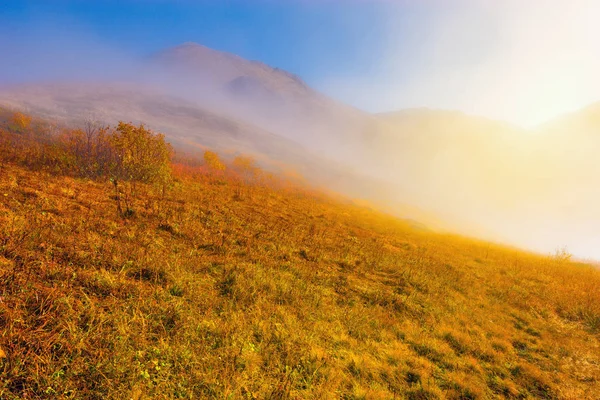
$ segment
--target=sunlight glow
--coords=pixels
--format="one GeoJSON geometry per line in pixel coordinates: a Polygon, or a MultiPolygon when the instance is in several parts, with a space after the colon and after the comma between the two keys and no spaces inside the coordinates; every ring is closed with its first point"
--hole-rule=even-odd
{"type": "Polygon", "coordinates": [[[388,34],[384,61],[373,65],[373,72],[370,76],[332,77],[322,83],[327,90],[339,97],[349,99],[360,107],[377,112],[402,108],[423,107],[460,110],[469,113],[512,122],[524,126],[536,125],[600,100],[600,40],[600,25],[596,22],[600,12],[600,2],[592,0],[548,0],[516,1],[453,0],[449,1],[426,1],[419,25],[407,30],[406,10],[399,7],[396,13],[390,12],[387,22],[388,34]]]}

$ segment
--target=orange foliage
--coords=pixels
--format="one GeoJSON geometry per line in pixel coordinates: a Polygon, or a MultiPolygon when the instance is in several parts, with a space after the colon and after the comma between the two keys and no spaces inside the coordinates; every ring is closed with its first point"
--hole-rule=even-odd
{"type": "Polygon", "coordinates": [[[212,170],[218,171],[222,171],[226,170],[226,166],[225,165],[221,160],[217,153],[210,151],[206,150],[204,154],[204,160],[206,165],[212,170]]]}
{"type": "Polygon", "coordinates": [[[22,132],[30,127],[32,120],[33,119],[29,116],[20,112],[15,112],[10,121],[12,129],[17,132],[22,132]]]}

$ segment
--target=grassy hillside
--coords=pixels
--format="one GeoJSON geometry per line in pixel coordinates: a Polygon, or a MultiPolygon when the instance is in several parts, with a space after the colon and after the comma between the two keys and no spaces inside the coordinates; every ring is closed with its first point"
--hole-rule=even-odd
{"type": "Polygon", "coordinates": [[[269,186],[232,179],[219,172],[191,174],[192,168],[176,168],[173,185],[165,195],[158,187],[139,183],[127,217],[117,213],[113,189],[110,182],[69,177],[4,162],[0,174],[0,398],[109,398],[352,399],[599,398],[600,386],[600,272],[590,266],[574,263],[561,255],[546,257],[454,236],[431,233],[351,203],[283,185],[269,186]]]}

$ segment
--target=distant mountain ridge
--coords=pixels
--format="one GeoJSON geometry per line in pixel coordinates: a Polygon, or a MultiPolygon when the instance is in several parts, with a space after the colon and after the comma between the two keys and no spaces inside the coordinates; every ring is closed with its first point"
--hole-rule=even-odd
{"type": "Polygon", "coordinates": [[[600,103],[558,119],[533,130],[528,130],[506,123],[455,111],[414,109],[378,114],[370,114],[331,98],[310,87],[298,76],[271,66],[193,43],[188,43],[152,54],[128,83],[26,85],[0,90],[0,104],[43,115],[77,122],[95,114],[111,124],[120,119],[146,122],[181,147],[209,147],[221,151],[239,151],[290,165],[308,177],[349,195],[371,200],[405,217],[416,218],[397,207],[398,203],[415,206],[448,221],[450,229],[468,233],[495,232],[494,238],[500,237],[538,249],[564,244],[584,250],[595,246],[584,241],[594,236],[594,226],[600,225],[600,213],[591,206],[600,203],[600,190],[594,190],[600,168],[597,155],[600,151],[600,103]]]}
{"type": "Polygon", "coordinates": [[[362,152],[358,152],[351,146],[347,146],[347,141],[361,140],[380,134],[379,123],[374,116],[331,98],[311,88],[299,77],[289,72],[255,61],[248,61],[236,55],[211,49],[194,43],[187,43],[155,53],[150,59],[150,64],[165,74],[169,85],[179,87],[185,96],[198,102],[204,107],[212,108],[222,114],[235,116],[306,146],[322,156],[336,156],[337,161],[360,158],[362,152]]]}
{"type": "Polygon", "coordinates": [[[291,73],[278,68],[271,67],[259,61],[250,61],[234,54],[215,50],[193,42],[188,42],[181,45],[163,50],[155,54],[151,58],[152,62],[167,68],[172,68],[189,73],[209,73],[212,82],[224,85],[240,77],[249,77],[259,80],[267,86],[271,85],[294,90],[300,94],[311,90],[301,78],[291,73]]]}

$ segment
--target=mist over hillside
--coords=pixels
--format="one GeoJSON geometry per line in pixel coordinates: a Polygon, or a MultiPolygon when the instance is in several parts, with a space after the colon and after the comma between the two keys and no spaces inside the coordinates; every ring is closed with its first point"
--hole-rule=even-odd
{"type": "Polygon", "coordinates": [[[195,101],[202,106],[236,118],[241,118],[294,141],[330,159],[346,161],[364,156],[364,151],[356,147],[356,143],[370,143],[375,146],[380,135],[377,121],[369,114],[334,100],[312,89],[299,77],[289,72],[274,68],[257,61],[249,61],[235,55],[217,51],[194,43],[188,43],[159,52],[150,57],[146,65],[150,84],[165,83],[162,89],[195,101]]]}
{"type": "Polygon", "coordinates": [[[34,83],[3,88],[0,92],[0,104],[50,118],[76,123],[91,117],[109,123],[122,119],[146,123],[153,129],[161,131],[180,149],[211,147],[223,152],[241,152],[254,155],[273,165],[288,165],[316,183],[356,198],[367,199],[381,208],[403,217],[440,222],[436,227],[505,242],[544,252],[551,252],[564,246],[578,256],[600,258],[599,233],[600,213],[595,205],[600,201],[600,185],[596,184],[600,169],[596,154],[600,144],[600,107],[592,107],[532,130],[457,112],[419,109],[385,114],[369,114],[319,93],[292,73],[193,43],[187,43],[151,55],[129,66],[118,79],[102,77],[100,83],[89,80],[34,83]]]}
{"type": "Polygon", "coordinates": [[[552,251],[564,246],[580,256],[598,257],[598,235],[596,229],[600,216],[593,204],[600,200],[600,194],[593,182],[597,180],[599,164],[593,153],[600,143],[600,136],[590,132],[600,132],[600,125],[595,124],[588,111],[574,114],[567,119],[546,125],[534,130],[528,130],[502,122],[468,116],[458,112],[423,110],[413,110],[381,116],[395,135],[395,144],[390,145],[389,149],[397,149],[397,168],[406,170],[414,178],[411,190],[422,207],[450,218],[457,218],[468,229],[469,223],[490,229],[503,240],[541,251],[552,251]]]}

